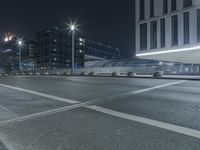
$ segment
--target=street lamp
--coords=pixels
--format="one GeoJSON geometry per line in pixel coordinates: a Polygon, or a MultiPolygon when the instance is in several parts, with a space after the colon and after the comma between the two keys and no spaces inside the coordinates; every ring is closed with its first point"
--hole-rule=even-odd
{"type": "Polygon", "coordinates": [[[21,71],[21,64],[22,58],[21,60],[22,55],[22,51],[23,41],[22,39],[19,39],[17,42],[19,49],[19,71],[21,71]]]}
{"type": "Polygon", "coordinates": [[[72,33],[72,65],[71,69],[72,71],[72,75],[74,75],[75,65],[74,67],[75,63],[75,35],[76,25],[72,24],[70,25],[70,29],[72,33]]]}

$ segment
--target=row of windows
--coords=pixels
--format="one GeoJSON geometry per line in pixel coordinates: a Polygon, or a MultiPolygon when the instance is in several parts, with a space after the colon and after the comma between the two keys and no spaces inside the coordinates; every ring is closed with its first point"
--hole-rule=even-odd
{"type": "MultiPolygon", "coordinates": [[[[178,15],[174,15],[172,16],[171,17],[171,46],[177,46],[178,44],[178,40],[179,36],[178,31],[178,15]]],[[[185,12],[183,15],[183,38],[184,44],[190,44],[190,16],[189,12],[185,12]]],[[[158,40],[157,35],[157,20],[155,21],[150,22],[150,48],[152,49],[156,49],[158,44],[157,45],[158,40]]],[[[140,50],[147,50],[147,23],[144,23],[140,25],[140,50]]],[[[159,30],[160,36],[160,47],[163,48],[166,46],[166,23],[165,18],[161,18],[163,19],[160,19],[160,32],[159,30]]],[[[197,9],[197,42],[200,42],[200,9],[197,9]]]]}
{"type": "MultiPolygon", "coordinates": [[[[140,20],[146,19],[145,18],[145,0],[140,0],[140,20]]],[[[155,4],[154,0],[150,0],[150,17],[154,17],[155,16],[154,13],[154,2],[155,4]]],[[[163,14],[169,13],[168,12],[168,0],[163,0],[163,14]]],[[[177,9],[177,0],[171,0],[171,11],[176,11],[177,9]]],[[[185,8],[191,6],[192,6],[192,0],[183,0],[183,8],[185,8]]]]}

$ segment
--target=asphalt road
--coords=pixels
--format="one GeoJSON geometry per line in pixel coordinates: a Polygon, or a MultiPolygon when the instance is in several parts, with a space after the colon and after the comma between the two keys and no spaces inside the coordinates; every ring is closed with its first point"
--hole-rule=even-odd
{"type": "Polygon", "coordinates": [[[200,81],[172,80],[156,79],[141,79],[98,77],[42,77],[0,77],[0,150],[200,150],[200,81]]]}

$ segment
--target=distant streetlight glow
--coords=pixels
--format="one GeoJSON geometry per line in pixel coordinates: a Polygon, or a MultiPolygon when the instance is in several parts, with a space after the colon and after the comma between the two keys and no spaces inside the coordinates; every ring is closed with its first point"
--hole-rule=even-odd
{"type": "Polygon", "coordinates": [[[71,25],[70,27],[71,31],[74,31],[75,29],[75,25],[71,25]]]}
{"type": "Polygon", "coordinates": [[[5,37],[4,42],[7,42],[12,40],[13,38],[13,36],[8,36],[10,37],[5,37]]]}
{"type": "Polygon", "coordinates": [[[9,39],[6,37],[4,41],[7,42],[8,42],[9,39]]]}
{"type": "Polygon", "coordinates": [[[20,41],[22,40],[18,41],[18,45],[21,46],[22,45],[22,41],[20,41]]]}

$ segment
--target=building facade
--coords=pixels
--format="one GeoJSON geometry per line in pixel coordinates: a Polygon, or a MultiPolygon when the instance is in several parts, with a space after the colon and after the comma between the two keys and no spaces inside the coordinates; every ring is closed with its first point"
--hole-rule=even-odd
{"type": "Polygon", "coordinates": [[[22,48],[22,55],[21,59],[22,57],[22,62],[21,66],[23,70],[33,70],[37,68],[37,61],[36,57],[37,45],[36,41],[30,40],[24,40],[22,48]]]}
{"type": "MultiPolygon", "coordinates": [[[[38,31],[37,34],[37,53],[36,53],[38,68],[44,69],[63,68],[67,68],[71,67],[71,46],[72,48],[71,42],[71,38],[69,38],[69,34],[64,32],[65,31],[61,30],[57,27],[51,27],[38,31]]],[[[83,62],[82,62],[78,60],[82,60],[83,55],[78,55],[76,52],[76,58],[75,63],[77,67],[83,67],[83,62]]]]}
{"type": "MultiPolygon", "coordinates": [[[[5,33],[4,38],[4,42],[3,40],[2,45],[0,53],[0,60],[1,58],[0,65],[2,70],[9,73],[10,72],[15,72],[19,71],[20,66],[19,63],[20,46],[18,45],[18,41],[19,39],[12,33],[5,33]]],[[[36,59],[35,55],[36,49],[36,43],[35,41],[27,40],[23,39],[21,47],[21,71],[28,70],[33,70],[37,67],[36,64],[36,59]]]]}
{"type": "MultiPolygon", "coordinates": [[[[71,66],[72,54],[72,38],[68,31],[64,31],[56,27],[51,27],[38,31],[37,34],[37,53],[36,53],[38,68],[44,69],[63,68],[70,68],[71,66]]],[[[79,68],[84,67],[84,62],[88,60],[93,60],[112,59],[116,59],[120,57],[120,52],[118,48],[113,48],[110,46],[97,42],[82,38],[77,35],[75,37],[75,68],[79,68]]]]}
{"type": "Polygon", "coordinates": [[[84,59],[85,61],[89,60],[93,60],[112,59],[119,59],[120,57],[120,50],[118,48],[114,48],[108,45],[103,44],[99,42],[94,41],[83,38],[78,38],[77,40],[76,49],[80,52],[84,54],[84,59]]]}
{"type": "Polygon", "coordinates": [[[8,32],[9,33],[5,33],[3,38],[4,40],[2,45],[1,56],[1,61],[2,65],[1,65],[4,71],[7,72],[18,71],[19,69],[19,48],[17,46],[17,39],[15,35],[15,34],[8,32]]]}
{"type": "Polygon", "coordinates": [[[200,63],[200,0],[136,0],[136,56],[141,58],[150,59],[154,59],[158,60],[179,62],[196,63],[200,63]]]}

